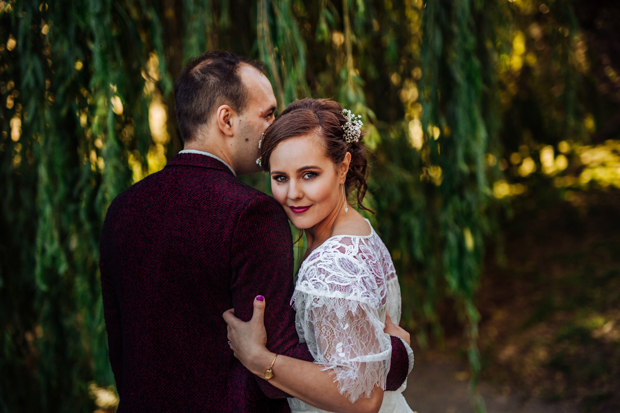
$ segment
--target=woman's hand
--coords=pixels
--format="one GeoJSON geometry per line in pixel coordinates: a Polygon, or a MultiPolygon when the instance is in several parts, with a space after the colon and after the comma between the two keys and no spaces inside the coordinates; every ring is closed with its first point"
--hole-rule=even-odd
{"type": "Polygon", "coordinates": [[[389,335],[398,337],[404,340],[409,346],[411,345],[410,338],[410,334],[405,330],[399,326],[393,323],[389,315],[390,314],[386,314],[386,318],[384,332],[389,335]]]}
{"type": "Polygon", "coordinates": [[[234,315],[234,309],[230,309],[223,313],[223,317],[227,324],[228,338],[230,341],[230,346],[236,356],[247,369],[258,376],[263,377],[264,371],[269,365],[274,355],[266,349],[267,336],[264,324],[264,316],[265,304],[264,297],[259,295],[255,299],[253,304],[254,308],[252,319],[248,322],[243,322],[234,315]]]}

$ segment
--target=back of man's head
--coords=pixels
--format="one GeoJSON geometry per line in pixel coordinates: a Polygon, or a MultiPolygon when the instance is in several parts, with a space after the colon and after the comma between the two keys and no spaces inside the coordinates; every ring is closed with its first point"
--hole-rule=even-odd
{"type": "Polygon", "coordinates": [[[249,97],[249,92],[238,73],[239,65],[248,64],[264,74],[264,68],[261,63],[226,51],[211,51],[194,58],[181,72],[175,83],[175,105],[178,123],[182,139],[186,143],[196,139],[197,133],[202,127],[207,125],[216,112],[217,108],[225,103],[238,113],[242,113],[249,97]]]}

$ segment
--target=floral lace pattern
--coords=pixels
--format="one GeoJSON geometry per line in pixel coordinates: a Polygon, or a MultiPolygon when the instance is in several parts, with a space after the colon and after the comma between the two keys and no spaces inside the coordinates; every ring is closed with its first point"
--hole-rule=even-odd
{"type": "MultiPolygon", "coordinates": [[[[296,328],[301,341],[306,342],[317,363],[322,365],[333,374],[341,392],[349,397],[352,403],[360,397],[368,397],[377,385],[385,389],[386,378],[390,368],[391,350],[390,336],[383,332],[386,313],[390,315],[393,322],[398,324],[401,313],[401,298],[399,284],[389,252],[372,227],[370,236],[338,236],[330,238],[310,254],[303,263],[299,271],[295,290],[291,302],[296,311],[296,328]]],[[[293,411],[316,411],[314,408],[297,399],[288,399],[293,411]]]]}

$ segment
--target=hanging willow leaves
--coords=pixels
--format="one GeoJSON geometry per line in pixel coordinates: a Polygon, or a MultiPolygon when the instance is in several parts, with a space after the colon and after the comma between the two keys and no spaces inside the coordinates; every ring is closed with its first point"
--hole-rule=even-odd
{"type": "MultiPolygon", "coordinates": [[[[371,163],[369,204],[378,214],[369,217],[391,251],[402,284],[404,321],[423,349],[442,337],[438,305],[450,297],[462,321],[475,383],[480,366],[476,344],[479,315],[474,303],[487,239],[498,232],[493,184],[499,179],[518,182],[525,179],[506,166],[511,151],[539,151],[538,143],[555,146],[561,139],[583,140],[581,95],[588,62],[575,56],[576,45],[583,45],[571,2],[559,0],[544,6],[537,0],[514,2],[391,0],[259,0],[250,3],[240,0],[138,0],[43,3],[34,0],[0,1],[0,185],[2,197],[0,260],[0,372],[0,411],[94,411],[90,388],[114,385],[108,361],[97,268],[99,233],[110,200],[134,182],[159,169],[182,147],[175,120],[172,83],[187,60],[207,50],[225,49],[264,61],[281,109],[291,101],[306,96],[334,98],[364,118],[371,163]]],[[[268,192],[268,179],[259,176],[243,179],[268,192]]]]}
{"type": "Polygon", "coordinates": [[[432,136],[427,140],[431,167],[435,168],[441,180],[437,193],[439,242],[442,247],[440,270],[444,275],[449,292],[456,297],[468,321],[470,341],[469,357],[475,379],[480,369],[477,345],[477,327],[479,316],[474,304],[474,295],[478,282],[483,249],[482,241],[485,228],[485,207],[489,191],[485,173],[484,156],[487,150],[488,132],[482,113],[482,66],[488,62],[481,62],[476,53],[476,38],[474,30],[474,2],[464,1],[445,4],[434,2],[428,4],[424,14],[425,35],[429,36],[422,49],[422,59],[424,69],[422,98],[428,101],[422,123],[432,136]]]}
{"type": "MultiPolygon", "coordinates": [[[[98,241],[105,210],[112,199],[132,183],[128,155],[134,152],[144,160],[151,141],[148,124],[148,97],[141,93],[146,84],[142,75],[149,53],[158,51],[144,33],[151,28],[148,19],[141,20],[136,5],[109,1],[67,2],[62,6],[23,1],[2,5],[3,40],[14,39],[14,45],[3,58],[2,83],[16,85],[10,112],[2,111],[3,130],[7,130],[7,119],[20,119],[20,129],[3,142],[3,179],[9,194],[14,193],[3,205],[7,213],[3,224],[9,237],[7,245],[20,251],[21,258],[18,262],[2,261],[2,277],[17,285],[2,290],[3,303],[10,303],[10,309],[3,313],[3,371],[14,372],[10,377],[20,378],[14,392],[3,384],[0,396],[5,405],[25,411],[47,410],[75,412],[92,403],[88,394],[88,384],[96,377],[99,385],[112,385],[113,381],[108,361],[98,279],[98,241]],[[28,182],[11,179],[22,175],[28,182]]],[[[140,12],[153,12],[150,7],[142,5],[140,12]]]]}

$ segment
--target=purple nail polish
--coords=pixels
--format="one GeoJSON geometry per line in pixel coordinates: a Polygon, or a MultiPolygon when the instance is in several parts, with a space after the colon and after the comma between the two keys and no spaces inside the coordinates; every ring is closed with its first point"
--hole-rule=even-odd
{"type": "Polygon", "coordinates": [[[259,301],[264,301],[264,297],[262,295],[258,295],[257,297],[256,295],[256,299],[259,301]]]}

